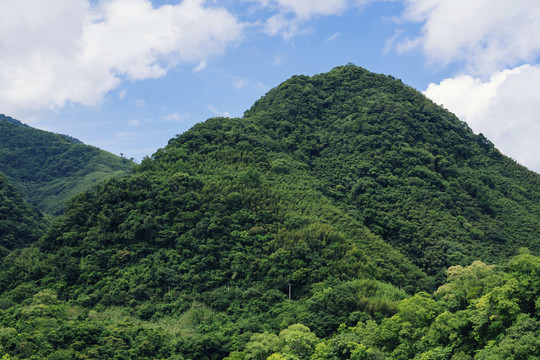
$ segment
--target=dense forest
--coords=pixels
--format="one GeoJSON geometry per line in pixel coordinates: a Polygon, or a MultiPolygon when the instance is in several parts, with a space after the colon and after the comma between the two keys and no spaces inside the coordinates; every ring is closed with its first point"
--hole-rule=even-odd
{"type": "Polygon", "coordinates": [[[29,245],[38,240],[45,231],[47,224],[42,214],[25,201],[15,187],[10,184],[2,173],[0,173],[0,257],[7,255],[8,251],[17,248],[21,248],[29,245]]]}
{"type": "Polygon", "coordinates": [[[316,76],[296,76],[282,83],[254,104],[241,118],[212,118],[193,127],[144,160],[128,176],[112,178],[70,199],[63,214],[53,221],[44,235],[30,246],[10,251],[0,260],[0,355],[7,359],[529,359],[539,358],[540,314],[540,177],[500,153],[484,136],[474,134],[464,122],[391,76],[378,75],[350,64],[316,76]]]}
{"type": "Polygon", "coordinates": [[[131,160],[124,159],[94,147],[86,145],[74,138],[64,135],[55,134],[30,127],[10,117],[0,114],[0,170],[21,193],[25,199],[46,215],[53,217],[60,214],[63,210],[67,199],[76,195],[113,176],[122,176],[128,173],[134,164],[131,160]]]}

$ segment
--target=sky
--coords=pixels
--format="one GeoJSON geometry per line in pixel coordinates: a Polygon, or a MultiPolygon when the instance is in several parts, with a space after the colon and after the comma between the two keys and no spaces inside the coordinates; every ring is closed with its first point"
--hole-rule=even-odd
{"type": "Polygon", "coordinates": [[[502,152],[536,172],[540,171],[540,2],[536,0],[188,0],[0,0],[0,112],[37,128],[76,137],[85,143],[138,161],[166,145],[168,140],[209,118],[217,116],[241,117],[252,104],[272,88],[296,74],[312,75],[329,71],[337,66],[353,63],[374,72],[392,75],[418,90],[468,123],[475,133],[483,133],[502,152]]]}

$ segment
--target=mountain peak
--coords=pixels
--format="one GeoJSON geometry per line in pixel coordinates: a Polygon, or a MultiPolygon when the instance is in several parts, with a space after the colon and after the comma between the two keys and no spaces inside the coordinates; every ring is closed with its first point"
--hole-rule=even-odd
{"type": "MultiPolygon", "coordinates": [[[[381,357],[395,347],[396,358],[413,358],[421,346],[438,346],[423,355],[451,354],[455,349],[438,347],[439,329],[447,330],[451,318],[454,332],[440,335],[441,346],[450,346],[467,331],[470,335],[460,346],[468,352],[476,352],[479,330],[487,333],[488,344],[504,332],[511,338],[514,319],[501,323],[499,316],[532,320],[536,298],[529,288],[531,272],[540,250],[540,177],[501,154],[484,136],[474,134],[464,122],[398,80],[350,65],[316,76],[293,76],[260,99],[240,118],[211,118],[178,136],[123,178],[112,178],[70,200],[64,213],[32,248],[9,254],[3,264],[8,271],[0,274],[0,287],[16,308],[3,318],[17,318],[18,329],[29,329],[27,316],[46,316],[61,303],[72,307],[57,317],[82,327],[83,339],[69,326],[65,338],[74,351],[91,357],[154,358],[267,358],[272,347],[281,352],[287,339],[311,344],[313,352],[317,337],[324,339],[313,358],[381,357]],[[474,259],[499,264],[516,254],[525,246],[531,253],[518,259],[526,276],[500,287],[504,274],[474,259]],[[445,282],[447,268],[454,284],[443,288],[442,299],[426,294],[445,282]],[[483,286],[491,286],[499,305],[486,300],[482,311],[478,304],[487,298],[483,286]],[[350,341],[352,335],[369,345],[382,348],[380,352],[350,341]],[[30,269],[19,271],[21,262],[30,269]],[[423,334],[433,336],[427,343],[423,334]]],[[[62,344],[56,338],[44,341],[39,331],[40,344],[62,344]]]]}

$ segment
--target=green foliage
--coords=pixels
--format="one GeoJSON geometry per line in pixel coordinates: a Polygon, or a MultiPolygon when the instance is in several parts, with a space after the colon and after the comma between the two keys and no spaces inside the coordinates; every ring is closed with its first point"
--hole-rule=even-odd
{"type": "Polygon", "coordinates": [[[359,335],[364,345],[379,349],[390,359],[530,359],[539,357],[538,339],[540,334],[539,315],[524,298],[538,299],[540,295],[540,286],[518,287],[519,279],[530,278],[540,258],[529,255],[518,255],[500,269],[477,262],[467,267],[455,267],[448,270],[448,281],[436,292],[434,297],[421,293],[402,301],[396,314],[390,318],[383,319],[379,324],[370,321],[362,322],[348,330],[359,335]]]}
{"type": "Polygon", "coordinates": [[[4,175],[0,172],[0,257],[5,256],[9,250],[23,247],[35,241],[44,233],[46,222],[41,214],[25,201],[15,187],[10,184],[4,175]]]}
{"type": "Polygon", "coordinates": [[[134,164],[131,160],[123,159],[94,147],[85,145],[78,140],[65,135],[59,135],[36,129],[27,126],[14,119],[0,114],[0,169],[7,177],[11,183],[19,189],[27,201],[46,214],[55,216],[62,213],[67,199],[90,188],[108,178],[127,174],[134,164]]]}
{"type": "MultiPolygon", "coordinates": [[[[0,325],[5,329],[0,350],[14,358],[175,359],[462,359],[503,355],[518,358],[528,351],[534,355],[540,310],[539,292],[540,208],[539,177],[500,154],[486,138],[475,134],[460,120],[399,81],[350,65],[314,77],[296,76],[270,91],[239,119],[212,118],[169,141],[168,145],[142,161],[129,176],[112,178],[70,199],[64,212],[33,246],[9,252],[0,265],[0,325]],[[488,266],[483,262],[500,263],[516,254],[522,246],[530,248],[504,265],[488,266]]],[[[69,175],[80,144],[64,139],[70,146],[65,169],[53,167],[56,175],[69,175]]],[[[37,181],[57,181],[42,173],[37,181]]]]}
{"type": "Polygon", "coordinates": [[[248,359],[250,349],[260,346],[259,339],[272,339],[271,345],[266,346],[261,358],[273,351],[272,358],[299,359],[476,359],[536,359],[540,357],[540,315],[536,309],[530,309],[528,303],[520,300],[528,297],[539,299],[540,289],[537,285],[522,287],[516,285],[522,280],[535,278],[540,258],[525,254],[514,257],[501,267],[488,266],[478,261],[466,267],[455,267],[448,270],[448,279],[433,296],[422,292],[401,301],[395,315],[377,320],[361,320],[354,326],[341,325],[337,333],[325,340],[317,337],[306,327],[300,324],[291,325],[277,336],[271,333],[254,334],[243,350],[234,352],[238,359],[248,359]]]}

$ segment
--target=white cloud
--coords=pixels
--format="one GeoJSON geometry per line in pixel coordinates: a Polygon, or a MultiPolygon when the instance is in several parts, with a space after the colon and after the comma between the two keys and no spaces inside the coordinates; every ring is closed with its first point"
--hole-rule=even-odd
{"type": "Polygon", "coordinates": [[[167,122],[181,122],[189,118],[190,116],[190,114],[186,112],[186,113],[179,114],[178,112],[174,112],[172,113],[164,116],[161,118],[167,122]]]}
{"type": "Polygon", "coordinates": [[[138,80],[163,76],[171,67],[181,63],[203,63],[209,57],[223,53],[226,47],[240,38],[243,26],[234,16],[222,8],[205,6],[203,0],[185,0],[175,5],[165,5],[154,9],[150,0],[25,0],[11,1],[1,0],[0,29],[0,105],[1,111],[18,116],[26,116],[44,109],[58,109],[70,102],[86,105],[98,105],[106,93],[115,88],[125,79],[138,80]]]}
{"type": "Polygon", "coordinates": [[[230,113],[225,111],[225,112],[220,111],[213,105],[209,105],[208,108],[209,111],[216,116],[225,117],[229,118],[232,117],[230,113]]]}
{"type": "Polygon", "coordinates": [[[269,87],[265,85],[261,82],[257,82],[256,87],[259,91],[262,91],[267,92],[269,89],[269,87]]]}
{"type": "Polygon", "coordinates": [[[394,46],[396,42],[400,37],[403,33],[403,29],[398,29],[394,31],[394,35],[386,40],[385,45],[383,52],[384,54],[388,54],[389,52],[394,46]]]}
{"type": "Polygon", "coordinates": [[[133,119],[128,122],[129,127],[130,126],[141,126],[143,123],[144,122],[138,119],[133,119]]]}
{"type": "Polygon", "coordinates": [[[138,136],[138,133],[132,132],[120,132],[116,134],[117,139],[118,138],[125,138],[134,137],[138,136]]]}
{"type": "Polygon", "coordinates": [[[264,25],[264,31],[271,36],[280,34],[287,39],[310,31],[305,29],[301,26],[307,21],[318,16],[339,15],[352,6],[359,6],[363,5],[365,1],[337,0],[250,0],[259,3],[263,6],[271,10],[277,11],[277,13],[267,19],[264,25]]]}
{"type": "Polygon", "coordinates": [[[403,20],[423,23],[422,33],[418,37],[405,39],[399,43],[398,50],[404,51],[420,47],[431,63],[444,66],[456,61],[464,61],[471,73],[485,76],[505,67],[517,65],[524,62],[529,62],[540,53],[540,7],[537,0],[409,0],[404,0],[406,9],[403,15],[403,20]]]}
{"type": "Polygon", "coordinates": [[[520,65],[526,63],[534,64],[540,52],[540,7],[537,0],[403,0],[406,8],[400,20],[416,22],[422,25],[422,31],[415,37],[406,37],[404,32],[396,32],[394,37],[388,41],[387,47],[394,46],[401,52],[420,48],[430,64],[444,67],[453,63],[463,70],[462,74],[436,84],[430,84],[424,94],[447,108],[469,124],[476,133],[481,132],[494,143],[498,149],[535,171],[540,172],[540,148],[537,140],[540,136],[540,65],[520,65]]]}
{"type": "Polygon", "coordinates": [[[466,122],[477,133],[482,133],[496,145],[497,149],[533,170],[540,173],[540,148],[537,143],[540,138],[540,65],[533,66],[525,65],[513,69],[496,72],[487,80],[465,75],[443,80],[440,84],[430,84],[424,94],[434,101],[444,106],[466,122]]]}
{"type": "Polygon", "coordinates": [[[206,59],[205,59],[195,66],[192,71],[196,73],[197,72],[199,72],[205,69],[207,65],[207,63],[206,59]]]}
{"type": "Polygon", "coordinates": [[[269,35],[273,36],[281,32],[286,39],[294,35],[298,32],[297,26],[298,26],[296,19],[290,19],[285,17],[285,15],[280,13],[273,16],[268,19],[267,20],[264,26],[264,31],[269,35]]]}
{"type": "Polygon", "coordinates": [[[238,79],[233,82],[233,86],[237,89],[241,89],[248,85],[249,83],[250,82],[244,79],[238,79]]]}
{"type": "Polygon", "coordinates": [[[340,32],[337,32],[333,34],[326,38],[326,39],[324,40],[328,42],[333,41],[338,38],[341,34],[340,32]]]}
{"type": "Polygon", "coordinates": [[[344,11],[348,6],[349,0],[276,0],[275,2],[284,10],[288,12],[294,12],[298,18],[302,20],[311,18],[315,16],[324,15],[335,15],[344,11]]]}
{"type": "MultiPolygon", "coordinates": [[[[399,1],[397,0],[244,0],[258,3],[275,14],[264,21],[264,32],[272,36],[279,34],[287,39],[296,36],[310,33],[314,30],[304,27],[306,22],[316,17],[341,15],[346,11],[356,8],[362,8],[371,3],[376,2],[399,1]]],[[[329,37],[328,41],[334,40],[340,33],[336,33],[329,37]]]]}

